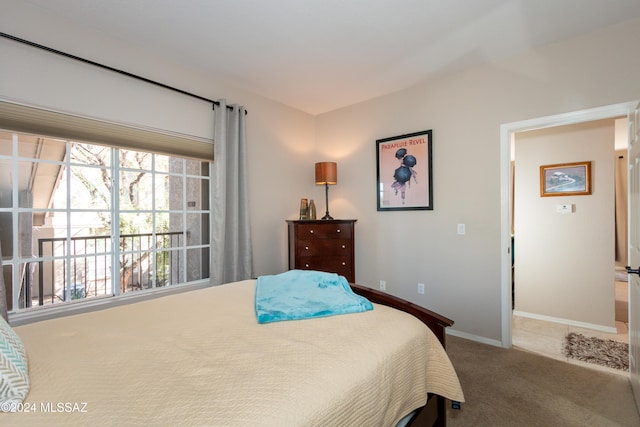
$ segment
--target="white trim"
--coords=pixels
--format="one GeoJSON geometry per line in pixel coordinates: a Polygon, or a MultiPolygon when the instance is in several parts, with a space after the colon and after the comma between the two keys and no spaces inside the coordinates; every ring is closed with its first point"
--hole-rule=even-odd
{"type": "Polygon", "coordinates": [[[452,329],[445,329],[446,334],[449,335],[480,343],[494,346],[498,347],[502,347],[502,343],[500,341],[463,332],[452,329]]]}
{"type": "MultiPolygon", "coordinates": [[[[120,168],[119,149],[111,148],[111,172],[110,176],[112,192],[111,193],[111,199],[110,214],[115,216],[116,225],[120,223],[120,214],[121,216],[119,191],[120,183],[120,168]]],[[[118,271],[118,274],[111,274],[111,293],[113,297],[117,298],[122,294],[120,285],[121,275],[118,271]]],[[[121,253],[120,244],[116,244],[112,246],[111,257],[111,266],[119,266],[121,253]]],[[[111,227],[110,234],[112,242],[120,242],[120,227],[111,227]]],[[[155,219],[155,211],[151,216],[155,219]]],[[[155,192],[153,198],[155,201],[155,192]]],[[[156,230],[154,225],[153,231],[156,230]]]]}
{"type": "Polygon", "coordinates": [[[615,327],[611,327],[584,322],[576,321],[570,319],[560,318],[549,316],[532,313],[525,312],[514,310],[512,315],[521,317],[549,322],[588,329],[596,330],[602,332],[613,334],[617,334],[617,330],[615,327]]]}
{"type": "Polygon", "coordinates": [[[637,101],[631,101],[607,106],[555,115],[508,123],[500,125],[500,140],[501,202],[501,305],[501,326],[502,332],[501,339],[503,347],[510,348],[512,341],[511,327],[512,311],[511,282],[511,256],[510,251],[511,243],[510,222],[510,172],[511,148],[510,140],[513,133],[572,124],[609,118],[626,116],[635,109],[637,101]]]}

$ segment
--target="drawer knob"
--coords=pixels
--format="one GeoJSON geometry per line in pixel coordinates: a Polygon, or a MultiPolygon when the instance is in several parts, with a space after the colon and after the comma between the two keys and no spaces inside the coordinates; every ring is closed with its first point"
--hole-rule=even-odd
{"type": "Polygon", "coordinates": [[[337,229],[337,233],[340,233],[342,231],[339,229],[337,229]]]}
{"type": "Polygon", "coordinates": [[[305,267],[308,268],[309,268],[309,264],[305,264],[305,267]]]}
{"type": "Polygon", "coordinates": [[[342,262],[342,265],[345,266],[346,266],[346,262],[342,262]]]}
{"type": "Polygon", "coordinates": [[[344,250],[346,247],[346,245],[343,244],[342,247],[344,250]]]}
{"type": "Polygon", "coordinates": [[[305,246],[305,250],[309,250],[309,247],[307,246],[305,246]]]}
{"type": "Polygon", "coordinates": [[[309,231],[311,235],[312,234],[314,233],[314,230],[313,229],[309,231]]]}

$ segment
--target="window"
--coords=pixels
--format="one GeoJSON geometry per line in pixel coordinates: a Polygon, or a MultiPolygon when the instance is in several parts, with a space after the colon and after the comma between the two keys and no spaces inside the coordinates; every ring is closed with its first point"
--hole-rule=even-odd
{"type": "Polygon", "coordinates": [[[209,279],[209,235],[209,162],[169,155],[31,134],[0,130],[0,242],[2,250],[2,270],[7,288],[7,306],[9,311],[20,312],[36,307],[71,304],[139,291],[151,292],[155,289],[209,279]]]}

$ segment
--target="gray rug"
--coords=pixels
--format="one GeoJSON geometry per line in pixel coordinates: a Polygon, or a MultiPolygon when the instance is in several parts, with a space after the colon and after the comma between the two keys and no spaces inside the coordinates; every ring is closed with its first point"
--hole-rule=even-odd
{"type": "Polygon", "coordinates": [[[618,342],[613,340],[589,337],[576,333],[569,333],[565,338],[564,349],[564,353],[567,357],[578,360],[621,370],[628,371],[629,367],[629,347],[627,343],[618,342]]]}

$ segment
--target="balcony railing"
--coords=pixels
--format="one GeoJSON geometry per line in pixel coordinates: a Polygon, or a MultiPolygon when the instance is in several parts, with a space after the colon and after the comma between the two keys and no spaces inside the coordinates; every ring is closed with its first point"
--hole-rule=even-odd
{"type": "MultiPolygon", "coordinates": [[[[38,238],[38,262],[30,264],[37,267],[37,295],[32,295],[34,287],[32,282],[34,271],[27,267],[25,268],[21,299],[26,307],[30,307],[35,303],[42,305],[77,299],[113,295],[112,282],[112,259],[113,253],[111,236],[84,236],[67,238],[38,238]]],[[[177,249],[184,246],[184,232],[166,232],[160,233],[126,234],[120,235],[119,246],[118,272],[120,293],[178,283],[180,278],[180,269],[183,268],[182,251],[177,249]]]]}

